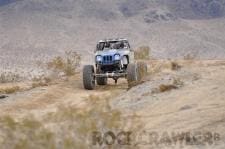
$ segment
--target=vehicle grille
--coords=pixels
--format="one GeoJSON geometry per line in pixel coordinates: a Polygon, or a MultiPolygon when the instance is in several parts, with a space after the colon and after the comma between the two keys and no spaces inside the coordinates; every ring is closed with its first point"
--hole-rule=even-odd
{"type": "Polygon", "coordinates": [[[109,64],[113,63],[113,57],[111,56],[103,56],[103,64],[109,64]]]}

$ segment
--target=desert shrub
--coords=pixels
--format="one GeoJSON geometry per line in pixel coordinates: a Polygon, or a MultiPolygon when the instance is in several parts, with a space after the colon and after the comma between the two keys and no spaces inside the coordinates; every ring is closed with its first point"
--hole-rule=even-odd
{"type": "Polygon", "coordinates": [[[151,94],[157,94],[170,91],[176,89],[178,89],[184,86],[184,82],[178,77],[176,77],[171,80],[169,81],[172,81],[167,83],[161,84],[157,87],[152,89],[151,94]]]}
{"type": "Polygon", "coordinates": [[[19,91],[22,89],[18,86],[12,86],[10,87],[0,88],[0,94],[11,94],[19,91]]]}
{"type": "MultiPolygon", "coordinates": [[[[120,110],[112,108],[109,103],[107,97],[89,96],[87,99],[87,104],[84,108],[80,108],[70,105],[68,106],[64,105],[60,105],[56,111],[48,113],[38,120],[31,115],[26,116],[17,120],[10,116],[7,116],[0,118],[0,129],[2,141],[0,141],[0,146],[3,148],[18,148],[25,149],[32,148],[36,149],[41,148],[63,148],[67,149],[82,148],[99,148],[99,146],[93,146],[91,138],[92,133],[96,131],[105,132],[109,130],[115,132],[125,129],[135,131],[136,125],[137,123],[134,117],[131,122],[124,118],[120,110]]],[[[116,144],[114,148],[120,148],[116,144]]],[[[105,148],[104,145],[100,148],[105,148]]]]}
{"type": "Polygon", "coordinates": [[[21,80],[22,78],[20,75],[12,72],[3,72],[5,73],[1,73],[0,78],[0,83],[4,83],[17,82],[21,80]]]}
{"type": "Polygon", "coordinates": [[[187,54],[184,56],[184,60],[193,60],[197,57],[193,54],[189,54],[191,53],[187,54]]]}
{"type": "Polygon", "coordinates": [[[151,75],[161,72],[162,67],[161,62],[159,65],[159,63],[155,61],[151,61],[149,69],[149,72],[151,75]]]}
{"type": "Polygon", "coordinates": [[[152,75],[157,74],[165,70],[169,70],[176,69],[177,65],[179,69],[179,65],[175,63],[170,62],[172,61],[164,60],[152,60],[151,62],[150,60],[150,65],[148,69],[149,74],[152,75]]]}
{"type": "Polygon", "coordinates": [[[162,92],[171,91],[169,90],[177,89],[183,86],[184,84],[184,82],[178,77],[172,79],[174,80],[170,83],[168,84],[162,84],[160,85],[158,90],[160,94],[161,91],[162,92]]]}
{"type": "Polygon", "coordinates": [[[142,80],[138,81],[128,82],[128,90],[129,90],[134,87],[139,85],[145,82],[144,80],[142,80]]]}
{"type": "Polygon", "coordinates": [[[171,62],[171,70],[178,70],[182,67],[176,62],[175,61],[171,62]]]}
{"type": "Polygon", "coordinates": [[[173,85],[177,86],[178,87],[182,87],[184,84],[184,82],[179,78],[174,78],[173,81],[173,85]]]}
{"type": "Polygon", "coordinates": [[[31,85],[33,89],[34,88],[45,86],[48,86],[50,83],[51,85],[52,79],[48,77],[42,77],[36,78],[36,77],[31,80],[33,81],[31,85]]]}
{"type": "Polygon", "coordinates": [[[80,65],[81,57],[77,52],[71,51],[67,51],[69,52],[65,52],[65,58],[63,57],[58,56],[54,58],[49,62],[47,64],[48,68],[54,71],[58,72],[62,72],[66,74],[68,76],[74,75],[76,72],[76,71],[80,65]]]}
{"type": "Polygon", "coordinates": [[[54,138],[53,133],[52,133],[44,127],[42,123],[31,116],[24,118],[23,119],[19,121],[10,116],[5,116],[0,119],[1,125],[1,130],[3,133],[3,140],[1,143],[1,147],[4,148],[8,148],[27,149],[32,148],[36,149],[41,148],[54,148],[54,138]]]}
{"type": "Polygon", "coordinates": [[[134,56],[137,61],[138,60],[148,60],[150,57],[150,47],[146,46],[141,46],[143,47],[139,47],[136,51],[135,49],[134,56]]]}
{"type": "Polygon", "coordinates": [[[43,82],[33,82],[32,84],[32,88],[43,87],[44,86],[48,86],[48,84],[43,82]]]}
{"type": "Polygon", "coordinates": [[[164,92],[169,91],[173,89],[177,89],[178,87],[172,84],[164,85],[166,84],[161,84],[159,87],[160,92],[164,92]]]}

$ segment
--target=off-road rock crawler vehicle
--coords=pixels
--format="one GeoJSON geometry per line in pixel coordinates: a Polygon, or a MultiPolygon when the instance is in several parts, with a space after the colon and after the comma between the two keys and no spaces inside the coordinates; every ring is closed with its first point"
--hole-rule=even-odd
{"type": "Polygon", "coordinates": [[[92,90],[95,88],[95,83],[96,81],[98,85],[106,85],[107,83],[108,78],[112,78],[115,82],[116,83],[119,78],[127,78],[129,84],[133,83],[140,80],[142,76],[143,75],[139,72],[144,69],[144,74],[147,70],[147,69],[146,65],[141,65],[141,64],[134,61],[134,52],[130,47],[128,40],[121,38],[119,39],[110,39],[100,40],[97,45],[96,47],[95,54],[95,66],[91,65],[85,65],[83,69],[83,84],[85,89],[92,90]]]}

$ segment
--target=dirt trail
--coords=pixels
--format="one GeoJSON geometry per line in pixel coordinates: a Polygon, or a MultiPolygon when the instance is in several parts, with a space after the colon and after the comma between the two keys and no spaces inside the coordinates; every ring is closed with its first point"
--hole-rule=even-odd
{"type": "Polygon", "coordinates": [[[113,82],[109,82],[109,85],[105,86],[99,86],[93,91],[88,91],[83,89],[82,80],[79,75],[72,78],[67,82],[60,82],[54,85],[44,87],[40,87],[23,92],[19,92],[15,94],[11,95],[7,98],[1,100],[0,111],[1,115],[10,114],[21,116],[25,115],[29,113],[36,114],[43,114],[47,112],[53,111],[60,105],[74,105],[78,106],[83,104],[87,98],[91,95],[102,96],[110,96],[114,97],[115,95],[127,91],[127,85],[125,80],[121,80],[117,86],[113,82]]]}
{"type": "MultiPolygon", "coordinates": [[[[114,108],[120,109],[127,118],[131,117],[134,112],[139,119],[143,123],[143,127],[139,131],[145,130],[150,131],[157,131],[161,133],[165,131],[171,132],[196,131],[207,131],[220,133],[222,142],[216,147],[220,148],[224,148],[225,144],[225,79],[225,61],[180,61],[177,63],[181,65],[181,70],[171,70],[169,65],[164,61],[158,61],[156,62],[149,62],[149,67],[154,67],[158,64],[157,71],[146,78],[146,82],[131,89],[127,90],[126,80],[120,80],[118,86],[111,82],[107,86],[101,87],[98,86],[96,90],[92,91],[87,91],[83,89],[81,78],[80,76],[72,78],[67,82],[60,82],[57,84],[45,87],[36,88],[26,92],[18,93],[2,100],[1,99],[0,110],[1,115],[9,114],[18,117],[31,113],[40,116],[50,111],[55,111],[59,105],[71,105],[82,106],[89,95],[104,96],[111,97],[111,103],[114,108]],[[163,92],[156,91],[161,84],[171,84],[174,80],[179,81],[175,84],[179,86],[178,88],[163,92]]],[[[147,148],[150,146],[143,146],[143,148],[147,148]]]]}
{"type": "MultiPolygon", "coordinates": [[[[207,61],[209,62],[196,62],[189,64],[185,64],[182,69],[175,72],[165,71],[158,76],[154,77],[150,81],[132,89],[122,96],[117,98],[116,102],[114,102],[115,106],[125,110],[128,116],[135,111],[136,115],[143,124],[142,128],[138,131],[156,132],[161,136],[166,131],[170,136],[172,132],[178,133],[187,132],[194,133],[199,132],[204,133],[208,132],[219,133],[220,137],[220,140],[216,146],[203,146],[203,148],[224,148],[225,144],[225,76],[225,66],[224,62],[207,61]],[[179,78],[184,84],[180,88],[165,92],[158,93],[154,93],[154,89],[160,84],[170,83],[172,78],[179,78]]],[[[195,146],[190,145],[189,148],[200,148],[195,146]]],[[[141,146],[144,148],[149,148],[149,146],[141,146]]]]}

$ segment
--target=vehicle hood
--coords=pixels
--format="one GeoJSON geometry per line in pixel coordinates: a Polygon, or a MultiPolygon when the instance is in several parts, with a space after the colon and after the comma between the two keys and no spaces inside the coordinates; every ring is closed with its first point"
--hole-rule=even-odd
{"type": "Polygon", "coordinates": [[[114,49],[105,49],[102,51],[97,51],[95,54],[96,56],[99,55],[103,56],[110,55],[120,54],[120,56],[127,55],[129,52],[129,50],[119,49],[120,50],[114,49]]]}

